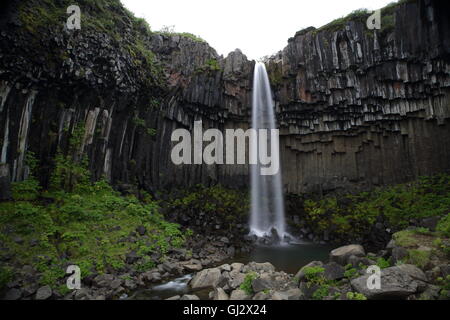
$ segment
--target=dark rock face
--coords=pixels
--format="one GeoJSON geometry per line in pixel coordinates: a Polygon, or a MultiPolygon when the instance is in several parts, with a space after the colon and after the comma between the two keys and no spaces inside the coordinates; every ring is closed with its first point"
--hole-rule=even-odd
{"type": "MultiPolygon", "coordinates": [[[[40,181],[47,183],[57,149],[68,152],[69,134],[83,123],[84,133],[79,152],[87,154],[94,180],[104,176],[115,185],[128,186],[134,184],[149,191],[188,185],[221,183],[233,187],[248,186],[248,167],[244,165],[174,165],[171,160],[171,134],[175,128],[186,128],[192,132],[194,121],[202,119],[204,128],[233,129],[250,127],[251,93],[254,62],[249,60],[238,49],[223,59],[208,44],[183,37],[148,34],[142,41],[155,55],[156,64],[162,69],[161,74],[145,71],[121,43],[105,34],[83,29],[78,32],[67,31],[57,26],[49,26],[47,34],[32,35],[17,22],[16,6],[7,6],[1,17],[0,50],[0,120],[1,162],[9,164],[11,181],[27,178],[28,170],[24,159],[27,151],[33,151],[40,161],[40,181]],[[57,57],[43,56],[42,52],[53,52],[57,57]]],[[[362,22],[352,21],[337,31],[319,31],[311,29],[297,34],[283,51],[267,63],[277,104],[277,115],[281,133],[283,180],[286,191],[295,193],[369,189],[374,186],[401,182],[450,169],[450,113],[449,64],[450,38],[445,6],[437,1],[420,0],[402,4],[395,10],[395,27],[374,34],[366,30],[362,22]]],[[[131,25],[125,25],[121,37],[126,40],[132,38],[131,25]]]]}
{"type": "Polygon", "coordinates": [[[399,6],[394,13],[395,25],[391,30],[374,33],[368,31],[363,22],[349,21],[343,29],[333,32],[311,30],[297,35],[289,41],[288,45],[270,64],[272,83],[276,83],[275,95],[278,102],[278,117],[284,138],[281,143],[283,152],[283,178],[288,191],[295,193],[313,191],[322,192],[333,191],[340,188],[358,190],[380,185],[404,182],[421,175],[431,174],[449,169],[450,110],[449,105],[449,32],[444,30],[448,23],[439,1],[413,1],[399,6]]]}

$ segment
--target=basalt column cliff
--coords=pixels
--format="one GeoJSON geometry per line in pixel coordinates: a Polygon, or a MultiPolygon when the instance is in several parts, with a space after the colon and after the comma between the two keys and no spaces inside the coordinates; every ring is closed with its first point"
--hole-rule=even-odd
{"type": "MultiPolygon", "coordinates": [[[[194,120],[202,120],[205,128],[248,128],[250,124],[252,77],[255,63],[238,50],[223,58],[204,42],[186,34],[164,34],[152,32],[126,11],[118,1],[111,1],[109,5],[99,8],[89,1],[79,1],[83,14],[82,29],[71,31],[65,27],[67,2],[27,1],[8,0],[1,3],[0,26],[0,107],[1,179],[15,181],[25,179],[29,171],[26,154],[33,154],[40,163],[39,178],[44,184],[48,182],[56,154],[61,153],[81,160],[86,155],[94,179],[104,176],[123,190],[133,185],[152,191],[177,186],[219,183],[232,186],[247,186],[249,179],[247,166],[173,165],[170,159],[172,131],[177,128],[193,129],[194,120]],[[78,135],[80,139],[76,145],[69,138],[78,135]]],[[[450,29],[447,17],[448,10],[442,1],[405,1],[382,11],[382,29],[374,32],[366,29],[365,22],[368,15],[364,14],[317,29],[307,29],[297,33],[284,50],[266,61],[276,101],[277,118],[281,131],[281,152],[284,184],[287,191],[295,193],[366,189],[378,185],[408,181],[419,176],[450,170],[450,29]]]]}

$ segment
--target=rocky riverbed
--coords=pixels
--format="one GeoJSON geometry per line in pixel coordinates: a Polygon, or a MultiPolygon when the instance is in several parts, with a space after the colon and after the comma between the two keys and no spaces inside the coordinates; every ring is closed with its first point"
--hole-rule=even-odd
{"type": "Polygon", "coordinates": [[[209,298],[213,300],[345,300],[406,299],[410,300],[449,299],[450,266],[448,256],[442,255],[436,248],[426,247],[427,241],[420,238],[424,236],[408,230],[398,233],[385,249],[375,253],[366,252],[361,245],[347,245],[330,251],[328,262],[313,261],[300,269],[295,275],[277,270],[270,262],[262,263],[251,262],[245,265],[241,263],[225,264],[214,268],[204,269],[196,273],[189,283],[191,290],[190,294],[178,295],[168,298],[168,300],[200,300],[195,292],[199,290],[209,290],[209,298]],[[371,275],[366,270],[371,266],[376,266],[380,268],[381,288],[369,289],[367,283],[371,275]],[[426,261],[418,264],[417,256],[423,256],[425,252],[433,252],[426,261]],[[422,240],[421,244],[412,242],[422,240]]]}

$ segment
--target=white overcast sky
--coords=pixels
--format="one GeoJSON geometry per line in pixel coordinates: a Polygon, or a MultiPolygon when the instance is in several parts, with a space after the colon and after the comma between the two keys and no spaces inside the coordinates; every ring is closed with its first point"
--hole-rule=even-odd
{"type": "Polygon", "coordinates": [[[175,32],[190,32],[203,38],[220,54],[226,55],[237,48],[241,49],[249,59],[257,59],[277,52],[287,46],[287,40],[300,30],[309,26],[319,27],[356,9],[365,8],[372,10],[378,9],[395,0],[224,0],[121,0],[124,5],[138,17],[145,18],[153,30],[159,30],[164,26],[175,26],[175,32]]]}

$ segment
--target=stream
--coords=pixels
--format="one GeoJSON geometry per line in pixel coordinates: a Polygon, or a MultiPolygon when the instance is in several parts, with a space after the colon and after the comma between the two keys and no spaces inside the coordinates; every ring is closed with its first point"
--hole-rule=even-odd
{"type": "MultiPolygon", "coordinates": [[[[312,261],[317,260],[325,262],[328,258],[329,252],[335,247],[328,245],[323,245],[308,243],[306,244],[297,244],[278,246],[258,246],[252,252],[235,256],[234,258],[228,261],[224,261],[218,265],[229,263],[238,262],[246,264],[252,261],[260,263],[269,262],[273,264],[277,270],[292,274],[296,274],[299,269],[312,261]]],[[[177,295],[192,294],[188,283],[194,274],[188,274],[164,283],[155,285],[147,289],[142,289],[134,293],[129,299],[138,300],[157,300],[166,299],[177,295]]],[[[208,294],[212,290],[208,289],[194,292],[201,299],[209,299],[208,294]]]]}

